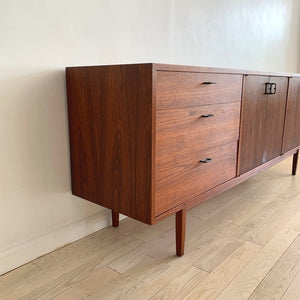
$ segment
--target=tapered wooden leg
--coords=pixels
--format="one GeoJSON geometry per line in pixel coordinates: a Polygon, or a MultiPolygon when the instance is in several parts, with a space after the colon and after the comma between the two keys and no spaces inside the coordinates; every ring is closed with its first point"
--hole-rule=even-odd
{"type": "Polygon", "coordinates": [[[112,211],[112,226],[114,227],[118,227],[119,225],[119,213],[114,211],[112,211]]]}
{"type": "Polygon", "coordinates": [[[293,156],[293,162],[292,171],[292,175],[296,175],[297,171],[298,159],[299,154],[299,150],[297,150],[297,151],[293,156]]]}
{"type": "Polygon", "coordinates": [[[176,214],[176,253],[179,257],[183,255],[184,253],[185,240],[186,222],[186,209],[185,209],[178,211],[176,214]]]}

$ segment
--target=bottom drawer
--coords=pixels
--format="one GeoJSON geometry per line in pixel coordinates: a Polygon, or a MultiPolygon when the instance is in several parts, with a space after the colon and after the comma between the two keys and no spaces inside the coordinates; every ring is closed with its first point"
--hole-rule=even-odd
{"type": "Polygon", "coordinates": [[[189,156],[188,154],[186,158],[179,162],[175,162],[173,166],[165,170],[156,170],[155,201],[155,215],[157,216],[166,211],[224,182],[236,177],[237,143],[237,142],[205,150],[200,153],[193,153],[189,156]]]}

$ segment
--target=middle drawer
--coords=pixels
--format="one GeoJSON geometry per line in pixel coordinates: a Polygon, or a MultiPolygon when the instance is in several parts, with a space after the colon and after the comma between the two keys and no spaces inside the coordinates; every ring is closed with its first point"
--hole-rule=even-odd
{"type": "Polygon", "coordinates": [[[180,163],[185,157],[194,153],[198,153],[206,149],[215,147],[229,143],[238,140],[239,131],[240,109],[240,102],[223,104],[203,106],[180,109],[157,111],[156,114],[156,167],[160,170],[172,168],[176,163],[180,163]]]}

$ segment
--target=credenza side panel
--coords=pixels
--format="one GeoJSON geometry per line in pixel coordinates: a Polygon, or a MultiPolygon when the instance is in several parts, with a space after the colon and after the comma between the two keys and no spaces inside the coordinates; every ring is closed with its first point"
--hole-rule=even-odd
{"type": "Polygon", "coordinates": [[[290,78],[287,104],[286,113],[285,125],[284,136],[283,147],[282,152],[285,153],[290,150],[300,145],[300,78],[290,78]]]}
{"type": "Polygon", "coordinates": [[[70,143],[72,190],[73,194],[143,222],[151,224],[152,217],[151,194],[152,134],[152,64],[87,67],[66,68],[70,143]]]}

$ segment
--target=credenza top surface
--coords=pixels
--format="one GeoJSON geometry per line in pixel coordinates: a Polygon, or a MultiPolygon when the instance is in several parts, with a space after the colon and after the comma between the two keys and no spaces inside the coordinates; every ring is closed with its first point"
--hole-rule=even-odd
{"type": "Polygon", "coordinates": [[[200,66],[178,65],[171,64],[151,63],[139,63],[135,64],[122,64],[102,65],[82,66],[78,66],[68,67],[65,69],[82,68],[107,67],[113,66],[117,66],[142,65],[152,65],[154,71],[165,71],[188,72],[198,72],[211,73],[234,74],[249,75],[272,76],[295,77],[300,77],[300,73],[276,72],[255,71],[251,70],[232,69],[222,68],[208,67],[200,66]]]}

